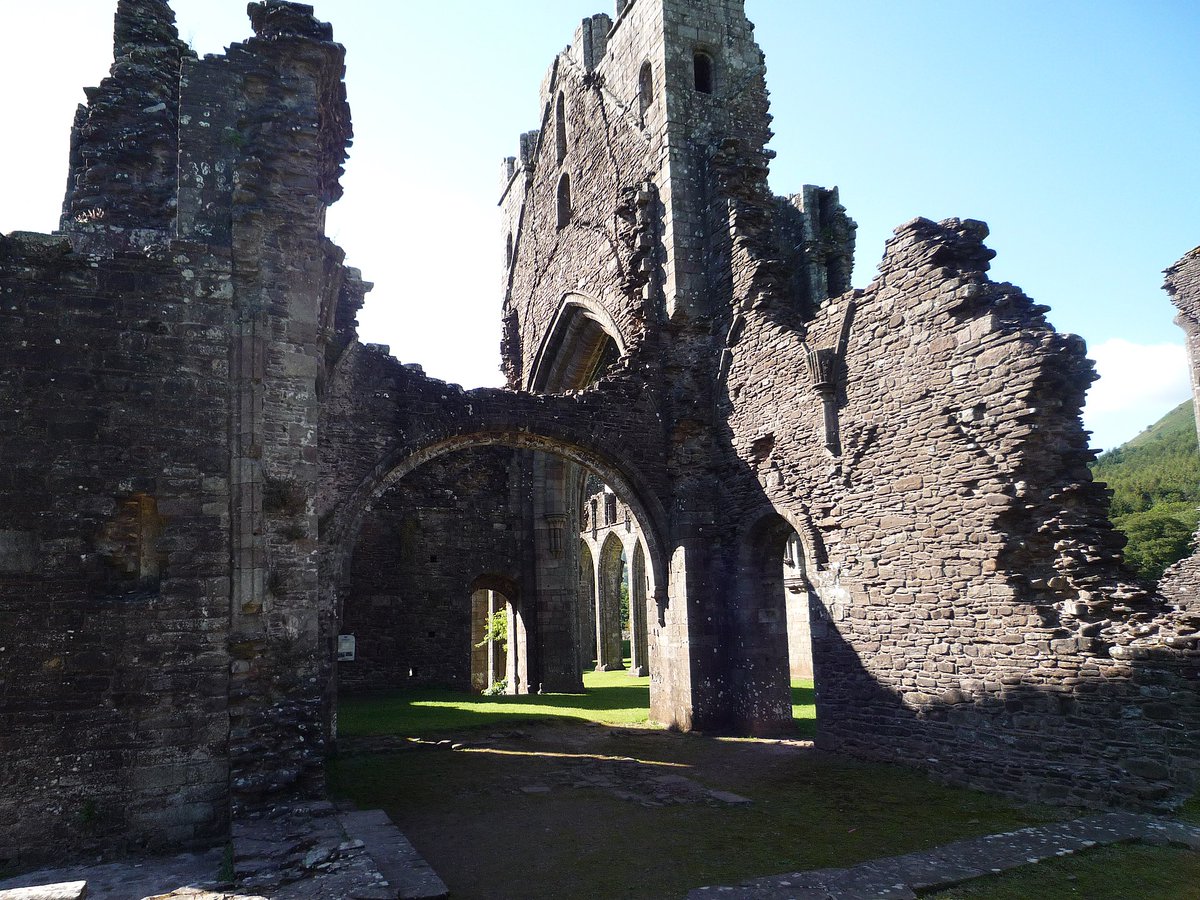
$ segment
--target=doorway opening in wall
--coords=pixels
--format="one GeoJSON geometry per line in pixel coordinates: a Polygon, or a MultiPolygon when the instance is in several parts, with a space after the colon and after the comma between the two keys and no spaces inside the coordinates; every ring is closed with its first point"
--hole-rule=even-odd
{"type": "Polygon", "coordinates": [[[486,697],[506,694],[511,669],[515,672],[517,657],[515,642],[510,643],[509,634],[516,635],[515,609],[511,599],[503,592],[484,585],[489,583],[481,578],[471,596],[471,692],[486,697]]]}
{"type": "Polygon", "coordinates": [[[808,575],[804,543],[787,519],[773,510],[759,517],[742,536],[735,596],[728,615],[730,686],[735,698],[733,727],[744,733],[761,734],[799,731],[801,736],[816,737],[816,685],[819,666],[814,666],[812,612],[815,598],[808,575]]]}
{"type": "Polygon", "coordinates": [[[342,576],[339,634],[355,652],[338,660],[337,673],[338,732],[408,733],[547,717],[584,718],[614,724],[648,723],[650,699],[646,602],[651,595],[647,545],[635,509],[587,468],[551,452],[489,443],[444,453],[406,471],[371,501],[362,518],[342,576]]]}
{"type": "Polygon", "coordinates": [[[645,540],[641,525],[632,511],[611,488],[593,474],[583,481],[580,507],[585,517],[581,533],[579,599],[581,647],[585,648],[584,663],[595,672],[623,671],[635,679],[649,678],[650,670],[650,647],[648,599],[653,596],[646,560],[645,540]]]}
{"type": "Polygon", "coordinates": [[[813,619],[819,615],[819,604],[808,577],[804,547],[797,533],[792,529],[785,546],[782,564],[786,626],[788,641],[789,680],[792,698],[793,715],[802,733],[815,734],[816,711],[813,654],[813,619]]]}

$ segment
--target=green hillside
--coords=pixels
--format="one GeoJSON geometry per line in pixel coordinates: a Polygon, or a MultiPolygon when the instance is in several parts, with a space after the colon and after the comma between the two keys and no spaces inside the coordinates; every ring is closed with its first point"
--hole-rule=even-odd
{"type": "Polygon", "coordinates": [[[1141,577],[1150,582],[1156,582],[1165,568],[1189,553],[1200,515],[1200,456],[1192,401],[1186,401],[1128,443],[1100,455],[1092,467],[1095,480],[1107,483],[1112,490],[1111,514],[1114,524],[1130,539],[1125,556],[1141,577]]]}

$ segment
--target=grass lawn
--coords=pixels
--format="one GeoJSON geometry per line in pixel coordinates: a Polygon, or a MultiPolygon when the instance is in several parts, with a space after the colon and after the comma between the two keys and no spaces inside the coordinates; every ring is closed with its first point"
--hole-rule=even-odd
{"type": "MultiPolygon", "coordinates": [[[[563,720],[584,720],[612,726],[649,726],[649,677],[633,678],[623,671],[593,672],[584,673],[585,694],[558,694],[486,697],[439,689],[416,689],[369,697],[345,698],[339,702],[338,731],[342,737],[395,734],[417,736],[472,728],[503,727],[519,722],[563,720]]],[[[815,735],[816,715],[812,681],[796,680],[792,685],[794,716],[797,722],[797,736],[810,738],[815,735]]]]}
{"type": "MultiPolygon", "coordinates": [[[[330,791],[365,808],[384,808],[459,898],[681,897],[692,888],[805,869],[845,865],[933,846],[967,836],[1008,830],[1067,816],[1065,811],[1025,807],[984,794],[935,785],[919,772],[836,757],[794,742],[728,740],[641,727],[647,723],[648,681],[615,672],[586,674],[589,694],[486,698],[429,690],[343,701],[340,714],[341,754],[330,762],[330,791]],[[454,736],[461,750],[414,750],[400,740],[390,753],[364,749],[383,736],[454,736]],[[708,797],[708,789],[732,792],[750,801],[731,805],[708,797]],[[680,779],[699,791],[700,799],[671,794],[680,779]]],[[[814,732],[811,682],[793,685],[798,736],[814,732]]]]}
{"type": "Polygon", "coordinates": [[[1016,869],[1002,875],[988,877],[928,896],[944,900],[1030,900],[1034,898],[1085,898],[1089,900],[1131,900],[1135,898],[1152,898],[1156,900],[1197,900],[1200,896],[1200,853],[1180,848],[1137,845],[1120,845],[1090,850],[1086,852],[1016,869]]]}
{"type": "MultiPolygon", "coordinates": [[[[585,673],[586,695],[482,697],[429,689],[341,701],[339,721],[342,754],[329,762],[330,790],[362,808],[384,808],[459,898],[680,898],[692,888],[814,868],[837,867],[1073,816],[1073,811],[1025,806],[980,793],[936,785],[919,772],[825,754],[795,742],[743,741],[673,733],[648,727],[649,681],[619,672],[585,673]],[[669,784],[681,778],[697,788],[730,791],[751,801],[743,804],[671,799],[669,784]],[[388,737],[454,737],[459,750],[412,750],[405,740],[368,748],[371,740],[388,737]]],[[[1200,853],[1175,848],[1129,845],[1097,849],[984,879],[934,895],[943,900],[1052,900],[1056,898],[1196,900],[1200,897],[1200,853]]],[[[812,737],[816,730],[812,682],[792,683],[796,737],[812,737]]],[[[1180,817],[1200,825],[1200,801],[1192,801],[1180,817]]]]}
{"type": "Polygon", "coordinates": [[[384,808],[444,880],[455,898],[680,898],[692,888],[805,869],[845,865],[934,846],[966,836],[1009,830],[1043,822],[1064,812],[1020,807],[992,796],[934,785],[919,773],[892,766],[869,765],[800,746],[771,742],[733,741],[655,730],[612,729],[558,724],[525,726],[518,734],[466,736],[464,749],[342,754],[329,765],[330,791],[365,808],[384,808]],[[706,788],[732,792],[752,802],[733,805],[716,802],[656,802],[664,780],[681,778],[706,788]]]}

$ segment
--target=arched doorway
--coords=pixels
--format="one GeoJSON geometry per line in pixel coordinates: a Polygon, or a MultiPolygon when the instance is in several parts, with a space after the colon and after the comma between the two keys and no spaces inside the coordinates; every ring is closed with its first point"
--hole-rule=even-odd
{"type": "MultiPolygon", "coordinates": [[[[607,461],[579,447],[522,430],[459,436],[399,457],[371,487],[363,487],[358,515],[348,516],[341,531],[328,534],[341,562],[336,583],[344,631],[357,632],[359,658],[339,665],[340,684],[352,692],[371,687],[447,686],[466,691],[480,688],[483,665],[472,675],[470,662],[483,617],[481,597],[470,602],[475,589],[453,587],[478,571],[502,572],[519,586],[512,592],[492,586],[512,602],[506,689],[508,693],[571,692],[583,689],[582,675],[596,643],[582,640],[579,616],[582,574],[593,566],[584,559],[584,546],[567,522],[580,522],[579,487],[564,493],[562,512],[542,515],[546,508],[538,505],[536,473],[569,463],[583,476],[614,482],[622,491],[623,503],[647,522],[658,522],[662,511],[643,502],[630,477],[607,461]],[[361,591],[362,581],[389,577],[396,567],[386,554],[360,545],[381,535],[408,539],[401,560],[417,567],[450,566],[458,580],[443,590],[444,571],[422,582],[420,590],[431,594],[436,588],[447,609],[463,598],[462,613],[455,612],[453,627],[439,628],[413,622],[393,638],[386,653],[396,678],[383,683],[358,675],[372,656],[369,619],[380,609],[410,609],[425,595],[395,588],[386,600],[387,591],[361,591]],[[476,503],[466,488],[477,466],[468,459],[477,454],[496,455],[508,460],[508,482],[491,490],[492,505],[476,503]],[[492,517],[475,530],[472,541],[447,531],[447,524],[490,509],[492,517]],[[572,572],[565,591],[547,589],[545,555],[551,556],[559,570],[572,572]],[[413,645],[428,648],[439,669],[411,661],[413,645]],[[419,497],[417,520],[411,522],[403,506],[419,497]],[[446,660],[467,660],[450,678],[445,675],[446,660]],[[438,509],[440,495],[453,496],[454,510],[438,509]],[[492,527],[503,552],[483,551],[491,539],[492,527]],[[462,458],[462,468],[454,469],[450,462],[462,458]]],[[[639,530],[646,543],[647,581],[655,583],[653,572],[660,543],[655,525],[639,530]]]]}
{"type": "Polygon", "coordinates": [[[792,679],[803,680],[812,678],[813,668],[811,629],[812,592],[808,581],[803,541],[791,523],[776,511],[761,515],[743,534],[739,552],[734,601],[729,610],[729,635],[726,642],[728,675],[734,698],[732,727],[742,732],[766,734],[792,729],[792,679]]]}
{"type": "Polygon", "coordinates": [[[488,575],[479,577],[472,585],[471,602],[471,678],[470,685],[472,693],[518,693],[521,661],[527,659],[527,653],[521,645],[525,630],[519,605],[513,601],[517,596],[516,584],[503,576],[488,575]]]}
{"type": "Polygon", "coordinates": [[[342,659],[337,667],[341,692],[360,693],[427,687],[479,692],[501,681],[514,691],[528,684],[521,565],[525,540],[520,528],[520,513],[510,502],[522,475],[516,453],[506,448],[484,447],[445,455],[413,470],[384,490],[364,513],[343,570],[343,588],[340,593],[339,636],[354,636],[355,657],[342,659]],[[479,646],[496,611],[505,615],[507,653],[497,658],[497,647],[479,646]]]}

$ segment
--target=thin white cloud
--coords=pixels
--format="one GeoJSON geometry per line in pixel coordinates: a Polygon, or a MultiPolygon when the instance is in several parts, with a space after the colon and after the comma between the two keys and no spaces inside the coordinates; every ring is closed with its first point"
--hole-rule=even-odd
{"type": "Polygon", "coordinates": [[[1111,338],[1091,347],[1089,354],[1096,364],[1099,379],[1090,390],[1083,416],[1085,425],[1093,434],[1091,441],[1093,447],[1108,449],[1115,447],[1135,436],[1191,395],[1187,354],[1182,343],[1137,344],[1121,338],[1111,338]]]}

